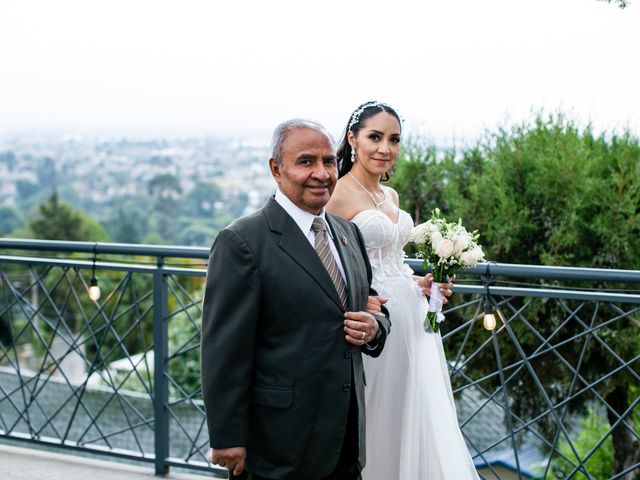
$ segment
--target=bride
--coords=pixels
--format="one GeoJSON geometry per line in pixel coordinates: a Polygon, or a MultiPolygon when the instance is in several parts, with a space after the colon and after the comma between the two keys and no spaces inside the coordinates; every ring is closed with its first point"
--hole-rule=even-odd
{"type": "Polygon", "coordinates": [[[411,268],[404,264],[404,248],[413,225],[410,215],[399,209],[398,195],[392,188],[382,185],[380,181],[388,179],[399,153],[401,141],[401,121],[394,108],[379,102],[366,102],[352,113],[338,148],[339,181],[327,206],[327,210],[355,223],[362,231],[373,272],[373,286],[386,300],[394,328],[379,359],[365,362],[368,386],[366,392],[366,441],[367,461],[362,480],[461,480],[478,478],[457,422],[455,406],[440,334],[426,333],[422,326],[428,307],[424,294],[430,290],[431,276],[413,278],[411,268]]]}

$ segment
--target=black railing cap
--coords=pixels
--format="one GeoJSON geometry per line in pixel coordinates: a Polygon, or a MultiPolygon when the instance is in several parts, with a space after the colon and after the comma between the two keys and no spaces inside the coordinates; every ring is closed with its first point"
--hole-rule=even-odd
{"type": "Polygon", "coordinates": [[[31,239],[0,238],[0,249],[26,250],[49,251],[75,253],[138,255],[160,257],[209,258],[209,249],[204,247],[177,246],[167,245],[132,244],[101,242],[85,242],[31,239]]]}

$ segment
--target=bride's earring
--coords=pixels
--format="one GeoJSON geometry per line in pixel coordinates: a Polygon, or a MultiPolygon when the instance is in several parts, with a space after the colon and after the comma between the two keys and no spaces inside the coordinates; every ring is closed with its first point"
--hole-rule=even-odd
{"type": "Polygon", "coordinates": [[[351,154],[351,162],[354,163],[355,163],[355,151],[352,147],[351,154]]]}

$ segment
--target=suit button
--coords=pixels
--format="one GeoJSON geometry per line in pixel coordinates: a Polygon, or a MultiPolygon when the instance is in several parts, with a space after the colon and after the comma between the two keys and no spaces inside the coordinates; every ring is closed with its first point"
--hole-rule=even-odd
{"type": "Polygon", "coordinates": [[[350,349],[349,349],[345,351],[344,356],[345,359],[350,359],[352,357],[352,353],[350,349]]]}
{"type": "Polygon", "coordinates": [[[349,392],[351,388],[351,385],[347,383],[343,385],[343,391],[345,392],[349,392]]]}

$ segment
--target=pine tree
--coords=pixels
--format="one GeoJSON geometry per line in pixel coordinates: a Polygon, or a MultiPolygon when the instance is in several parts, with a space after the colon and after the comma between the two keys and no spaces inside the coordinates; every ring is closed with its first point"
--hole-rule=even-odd
{"type": "Polygon", "coordinates": [[[48,200],[44,203],[40,205],[38,215],[28,224],[28,228],[34,238],[56,240],[85,241],[105,241],[109,240],[108,235],[105,230],[100,224],[90,217],[76,210],[67,204],[60,201],[58,193],[54,190],[48,200]]]}

